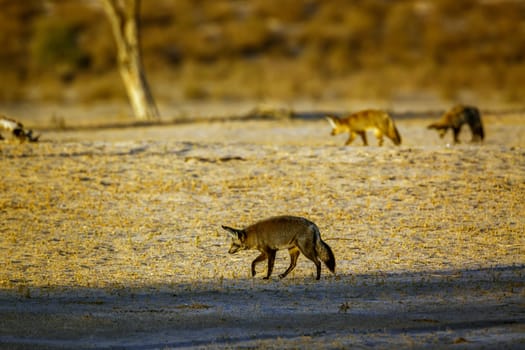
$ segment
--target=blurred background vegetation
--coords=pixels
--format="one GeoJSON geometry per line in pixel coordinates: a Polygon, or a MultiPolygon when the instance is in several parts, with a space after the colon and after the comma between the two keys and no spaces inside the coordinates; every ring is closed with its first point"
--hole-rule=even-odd
{"type": "MultiPolygon", "coordinates": [[[[157,101],[206,100],[224,101],[278,99],[392,99],[431,93],[448,100],[457,100],[467,95],[479,99],[492,98],[512,102],[524,101],[525,94],[525,1],[515,0],[329,0],[208,0],[144,0],[141,6],[142,50],[148,77],[157,101]]],[[[88,103],[104,100],[127,100],[116,66],[116,51],[109,25],[98,0],[0,0],[0,102],[42,101],[88,103]]]]}

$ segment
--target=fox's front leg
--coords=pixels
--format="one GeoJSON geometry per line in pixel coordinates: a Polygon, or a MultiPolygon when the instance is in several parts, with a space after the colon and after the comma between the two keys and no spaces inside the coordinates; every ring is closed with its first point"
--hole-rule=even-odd
{"type": "Polygon", "coordinates": [[[261,253],[252,263],[251,266],[251,270],[252,276],[253,278],[256,274],[256,272],[255,268],[257,264],[258,263],[262,261],[266,260],[267,256],[265,253],[261,253]]]}
{"type": "Polygon", "coordinates": [[[268,267],[267,276],[262,279],[269,279],[271,274],[273,270],[274,263],[276,254],[276,250],[271,250],[266,253],[266,254],[268,257],[268,267]]]}
{"type": "Polygon", "coordinates": [[[454,143],[460,143],[459,139],[459,135],[461,130],[461,127],[454,127],[453,130],[453,137],[454,143]]]}
{"type": "Polygon", "coordinates": [[[349,137],[346,142],[345,145],[350,145],[353,141],[355,139],[356,135],[354,132],[350,132],[349,135],[349,137]]]}

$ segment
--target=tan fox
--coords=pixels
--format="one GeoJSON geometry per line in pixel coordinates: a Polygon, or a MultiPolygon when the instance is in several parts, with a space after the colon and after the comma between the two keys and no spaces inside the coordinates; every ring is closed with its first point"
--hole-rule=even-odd
{"type": "Polygon", "coordinates": [[[484,138],[484,131],[479,110],[475,107],[469,106],[457,105],[445,113],[438,122],[433,123],[428,126],[428,129],[436,129],[439,133],[440,137],[443,138],[449,128],[453,130],[453,137],[454,143],[459,143],[459,136],[461,129],[464,124],[468,124],[472,134],[471,142],[481,142],[484,138]]]}
{"type": "Polygon", "coordinates": [[[337,135],[341,133],[348,132],[350,136],[344,145],[349,145],[355,139],[356,134],[360,135],[365,146],[368,145],[366,134],[367,130],[373,130],[378,141],[379,146],[383,146],[383,135],[385,135],[392,140],[395,145],[401,145],[401,137],[391,117],[386,112],[379,110],[364,110],[349,115],[349,116],[342,118],[334,116],[327,116],[326,118],[332,126],[332,130],[331,135],[337,135]]]}
{"type": "MultiPolygon", "coordinates": [[[[8,118],[0,114],[0,131],[8,131],[11,137],[16,139],[20,142],[23,142],[27,140],[30,142],[37,142],[40,136],[33,136],[32,130],[26,130],[20,122],[8,118]]],[[[4,139],[0,133],[0,140],[4,139]]]]}
{"type": "Polygon", "coordinates": [[[257,263],[261,262],[268,259],[268,268],[266,277],[263,279],[269,279],[273,269],[276,254],[277,250],[284,249],[288,249],[290,256],[290,265],[286,271],[278,276],[284,279],[295,267],[298,258],[301,252],[316,265],[316,279],[319,280],[321,273],[321,263],[319,259],[323,261],[332,273],[335,273],[335,258],[331,249],[321,238],[319,229],[314,223],[302,217],[286,216],[277,216],[260,221],[243,229],[236,229],[226,226],[221,226],[232,235],[232,243],[228,253],[233,254],[240,250],[257,249],[262,253],[251,263],[251,268],[252,278],[256,273],[255,268],[257,263]]]}

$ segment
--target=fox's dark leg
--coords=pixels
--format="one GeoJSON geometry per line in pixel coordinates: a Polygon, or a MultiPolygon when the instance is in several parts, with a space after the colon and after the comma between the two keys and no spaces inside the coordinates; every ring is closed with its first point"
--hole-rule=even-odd
{"type": "Polygon", "coordinates": [[[480,114],[479,109],[472,107],[466,109],[465,114],[466,112],[466,119],[472,133],[472,137],[471,142],[481,142],[484,138],[484,132],[480,114]]]}
{"type": "Polygon", "coordinates": [[[267,256],[265,253],[261,253],[252,263],[251,268],[252,277],[255,276],[256,272],[255,270],[256,264],[262,261],[266,260],[267,256]]]}
{"type": "Polygon", "coordinates": [[[478,133],[472,136],[471,142],[479,142],[483,141],[483,138],[480,133],[479,135],[478,133]]]}
{"type": "Polygon", "coordinates": [[[314,247],[303,247],[299,246],[299,248],[303,254],[304,255],[309,259],[315,263],[316,267],[316,280],[320,280],[321,270],[321,263],[317,257],[317,254],[314,247]]]}
{"type": "Polygon", "coordinates": [[[316,266],[316,280],[319,280],[321,275],[321,264],[319,260],[315,261],[314,262],[316,266]]]}
{"type": "Polygon", "coordinates": [[[287,270],[283,273],[278,276],[281,278],[283,278],[287,276],[296,266],[297,260],[300,254],[300,252],[298,248],[296,247],[294,247],[289,249],[290,259],[290,264],[287,270]]]}
{"type": "Polygon", "coordinates": [[[273,270],[275,259],[276,254],[276,250],[269,250],[266,254],[268,257],[268,267],[267,276],[262,279],[269,279],[270,276],[273,270]]]}
{"type": "Polygon", "coordinates": [[[358,133],[361,137],[363,141],[363,143],[366,147],[368,145],[366,133],[365,131],[360,131],[362,132],[358,132],[358,133]]]}
{"type": "Polygon", "coordinates": [[[461,130],[461,127],[454,127],[453,130],[454,143],[460,143],[459,139],[459,135],[461,130]]]}
{"type": "Polygon", "coordinates": [[[484,137],[484,133],[482,125],[480,122],[476,123],[475,122],[470,124],[469,125],[472,135],[471,142],[480,142],[482,141],[484,137]]]}

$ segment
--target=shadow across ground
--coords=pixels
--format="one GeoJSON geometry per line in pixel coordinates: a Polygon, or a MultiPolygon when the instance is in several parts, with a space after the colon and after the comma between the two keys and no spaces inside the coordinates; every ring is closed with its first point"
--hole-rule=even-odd
{"type": "Polygon", "coordinates": [[[190,283],[104,288],[77,288],[70,286],[0,291],[0,348],[121,348],[132,349],[215,347],[291,347],[312,346],[329,347],[360,345],[365,347],[420,346],[430,345],[437,347],[460,343],[465,345],[519,348],[525,344],[525,309],[523,304],[525,265],[516,265],[473,270],[433,271],[418,273],[380,273],[361,275],[326,275],[318,282],[309,277],[296,277],[280,280],[276,277],[269,281],[259,279],[217,280],[190,283]]]}

